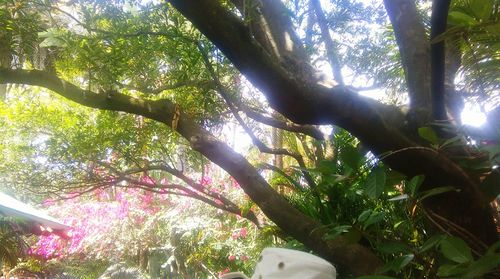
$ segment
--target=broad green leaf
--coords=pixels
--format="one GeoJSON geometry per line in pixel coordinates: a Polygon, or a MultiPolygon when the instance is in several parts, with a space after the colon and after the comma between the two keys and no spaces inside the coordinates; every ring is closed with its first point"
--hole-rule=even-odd
{"type": "Polygon", "coordinates": [[[378,167],[373,169],[372,170],[368,176],[366,182],[365,187],[366,187],[365,191],[368,196],[372,198],[378,198],[383,192],[385,187],[386,177],[385,170],[382,168],[378,167]]]}
{"type": "Polygon", "coordinates": [[[409,181],[410,182],[406,184],[408,189],[405,190],[409,193],[414,197],[420,186],[423,182],[425,178],[425,176],[423,175],[419,175],[414,177],[409,181]]]}
{"type": "Polygon", "coordinates": [[[451,11],[448,16],[448,22],[452,24],[459,25],[472,25],[477,24],[477,21],[472,17],[471,16],[461,12],[457,11],[451,11]]]}
{"type": "Polygon", "coordinates": [[[47,37],[40,43],[40,47],[63,47],[65,46],[65,42],[62,40],[58,38],[52,37],[47,37]]]}
{"type": "Polygon", "coordinates": [[[325,174],[332,174],[336,173],[337,167],[335,162],[331,161],[324,160],[320,162],[319,163],[317,168],[316,168],[320,173],[325,174]]]}
{"type": "Polygon", "coordinates": [[[439,243],[447,236],[443,235],[434,235],[424,242],[424,244],[420,247],[419,252],[422,253],[434,247],[439,245],[439,243]]]}
{"type": "Polygon", "coordinates": [[[421,193],[420,201],[421,200],[423,200],[429,197],[444,193],[457,190],[454,187],[450,186],[443,186],[445,187],[440,187],[429,190],[421,193]]]}
{"type": "Polygon", "coordinates": [[[343,233],[347,233],[353,227],[350,225],[339,225],[341,226],[337,226],[330,230],[326,236],[325,235],[324,239],[333,239],[337,236],[343,233]]]}
{"type": "Polygon", "coordinates": [[[495,169],[483,180],[480,186],[481,192],[482,190],[489,202],[495,199],[500,193],[500,171],[497,169],[495,169]]]}
{"type": "Polygon", "coordinates": [[[443,277],[455,276],[460,274],[464,272],[465,271],[465,267],[461,265],[443,265],[439,267],[437,274],[438,276],[443,277]]]}
{"type": "Polygon", "coordinates": [[[453,261],[457,263],[464,263],[471,262],[473,259],[470,248],[468,246],[462,239],[455,237],[447,237],[440,241],[440,249],[443,255],[448,259],[453,261]]]}
{"type": "Polygon", "coordinates": [[[418,129],[418,133],[420,137],[424,139],[433,144],[438,144],[439,140],[439,139],[435,131],[430,127],[421,127],[418,129]]]}
{"type": "Polygon", "coordinates": [[[414,256],[414,254],[407,254],[402,256],[401,256],[387,263],[381,268],[376,272],[379,273],[384,273],[390,271],[399,271],[407,265],[413,260],[414,256]]]}
{"type": "Polygon", "coordinates": [[[491,271],[499,266],[500,266],[500,254],[495,254],[497,255],[487,255],[472,263],[467,269],[465,273],[461,278],[468,279],[477,278],[481,278],[481,276],[491,271]]]}
{"type": "Polygon", "coordinates": [[[364,227],[365,229],[371,225],[379,222],[383,220],[385,215],[381,212],[377,212],[373,211],[364,223],[364,227]]]}
{"type": "Polygon", "coordinates": [[[378,247],[377,245],[377,250],[383,253],[390,254],[394,254],[399,253],[406,252],[410,251],[410,246],[409,248],[406,244],[399,242],[384,242],[386,243],[381,243],[378,247]]]}
{"type": "Polygon", "coordinates": [[[497,241],[497,242],[490,246],[487,251],[486,254],[487,255],[493,255],[497,253],[497,249],[498,251],[500,248],[500,241],[497,241]]]}
{"type": "Polygon", "coordinates": [[[407,254],[397,258],[394,262],[394,267],[396,271],[398,271],[402,269],[411,262],[414,258],[414,254],[407,254]]]}
{"type": "Polygon", "coordinates": [[[460,135],[447,140],[443,143],[441,144],[440,148],[444,148],[454,146],[458,146],[463,145],[463,136],[460,135]]]}
{"type": "Polygon", "coordinates": [[[500,157],[500,144],[496,144],[498,145],[489,145],[481,147],[480,149],[485,151],[487,152],[489,156],[489,160],[492,161],[493,161],[496,156],[496,158],[500,157]]]}
{"type": "Polygon", "coordinates": [[[361,213],[358,217],[359,218],[357,218],[359,222],[364,223],[372,213],[372,210],[368,209],[370,210],[366,210],[361,213]]]}
{"type": "Polygon", "coordinates": [[[343,147],[341,151],[340,156],[341,160],[348,166],[354,170],[356,170],[359,166],[363,157],[356,148],[350,145],[346,145],[348,146],[343,147]]]}
{"type": "Polygon", "coordinates": [[[469,5],[472,11],[476,17],[482,20],[484,20],[488,19],[490,15],[494,5],[493,0],[472,0],[469,5]]]}

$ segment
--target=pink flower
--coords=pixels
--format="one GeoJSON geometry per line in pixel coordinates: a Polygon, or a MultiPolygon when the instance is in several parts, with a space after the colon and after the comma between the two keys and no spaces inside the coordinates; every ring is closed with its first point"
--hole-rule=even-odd
{"type": "Polygon", "coordinates": [[[53,205],[55,205],[55,201],[51,199],[46,199],[46,200],[42,202],[43,206],[49,207],[53,205]]]}
{"type": "Polygon", "coordinates": [[[232,236],[233,239],[237,239],[239,236],[239,232],[237,231],[233,231],[231,236],[232,236]]]}
{"type": "Polygon", "coordinates": [[[200,184],[203,186],[207,186],[211,184],[212,183],[212,179],[211,178],[207,176],[203,176],[200,181],[200,184]]]}
{"type": "Polygon", "coordinates": [[[247,229],[245,228],[241,228],[240,231],[239,236],[243,238],[246,238],[247,236],[247,229]]]}
{"type": "Polygon", "coordinates": [[[244,255],[240,256],[240,258],[241,261],[245,261],[249,260],[249,257],[247,255],[244,255]]]}
{"type": "Polygon", "coordinates": [[[236,256],[234,255],[230,255],[228,258],[229,261],[233,261],[236,260],[236,256]]]}
{"type": "Polygon", "coordinates": [[[149,185],[150,186],[154,186],[156,183],[153,178],[149,177],[151,176],[145,175],[147,176],[141,176],[140,179],[141,182],[149,185]]]}

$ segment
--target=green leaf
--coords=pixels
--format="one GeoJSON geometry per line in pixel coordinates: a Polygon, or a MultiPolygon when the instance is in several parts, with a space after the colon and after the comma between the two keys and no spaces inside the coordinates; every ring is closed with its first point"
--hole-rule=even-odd
{"type": "Polygon", "coordinates": [[[65,46],[65,42],[62,40],[58,38],[52,37],[47,37],[40,43],[40,47],[53,47],[51,46],[58,47],[63,47],[65,46]]]}
{"type": "Polygon", "coordinates": [[[343,233],[347,233],[353,227],[350,225],[342,225],[332,228],[324,238],[325,240],[333,239],[337,236],[343,233]]]}
{"type": "Polygon", "coordinates": [[[489,156],[489,160],[492,161],[496,158],[494,157],[500,157],[500,145],[496,144],[497,145],[487,145],[480,148],[481,150],[487,152],[489,156]]]}
{"type": "Polygon", "coordinates": [[[378,167],[373,169],[372,170],[368,176],[366,182],[365,187],[366,187],[365,191],[368,196],[372,198],[378,198],[383,192],[385,187],[386,177],[385,170],[382,168],[378,167]]]}
{"type": "Polygon", "coordinates": [[[477,21],[472,17],[471,16],[461,12],[457,11],[451,11],[448,15],[448,22],[455,25],[472,25],[477,24],[477,21]]]}
{"type": "Polygon", "coordinates": [[[422,253],[440,244],[440,242],[447,236],[443,235],[434,235],[424,242],[424,244],[420,247],[419,252],[422,253]]]}
{"type": "Polygon", "coordinates": [[[465,273],[462,277],[463,279],[481,278],[481,276],[491,271],[500,265],[500,255],[498,254],[496,255],[487,255],[482,257],[478,260],[472,263],[467,269],[465,273]]]}
{"type": "Polygon", "coordinates": [[[445,141],[445,142],[441,144],[440,148],[450,147],[455,146],[459,146],[463,145],[463,136],[461,135],[449,139],[445,141]]]}
{"type": "Polygon", "coordinates": [[[358,217],[359,218],[357,218],[359,222],[364,223],[368,218],[371,215],[372,211],[373,210],[368,209],[370,210],[366,210],[361,213],[358,217]]]}
{"type": "Polygon", "coordinates": [[[407,199],[410,197],[406,194],[401,194],[403,195],[399,195],[395,197],[389,199],[388,201],[398,201],[407,199]]]}
{"type": "Polygon", "coordinates": [[[406,252],[410,251],[410,247],[409,247],[405,244],[398,242],[386,242],[379,245],[378,244],[377,250],[383,253],[388,254],[395,254],[399,253],[406,252]]]}
{"type": "Polygon", "coordinates": [[[444,256],[448,259],[453,261],[457,263],[464,263],[471,262],[473,259],[470,248],[468,246],[462,239],[455,237],[446,237],[441,241],[440,246],[441,251],[444,256]]]}
{"type": "Polygon", "coordinates": [[[348,146],[343,147],[340,154],[340,159],[348,166],[354,170],[356,170],[359,166],[363,157],[356,148],[350,145],[346,145],[348,146]]]}
{"type": "Polygon", "coordinates": [[[421,193],[420,201],[421,200],[423,200],[429,197],[444,193],[452,191],[456,191],[456,189],[454,187],[450,186],[442,186],[444,187],[440,187],[429,190],[421,193]]]}
{"type": "Polygon", "coordinates": [[[482,20],[484,20],[488,19],[492,11],[494,5],[493,0],[472,0],[469,5],[472,11],[476,17],[482,20]]]}
{"type": "Polygon", "coordinates": [[[425,176],[423,175],[419,175],[412,178],[407,185],[407,192],[409,193],[414,197],[419,188],[423,182],[425,178],[425,176]]]}
{"type": "Polygon", "coordinates": [[[322,161],[320,161],[316,170],[323,174],[335,174],[337,169],[336,163],[332,161],[324,160],[322,161]]]}
{"type": "Polygon", "coordinates": [[[464,267],[460,265],[443,265],[439,267],[437,274],[440,277],[445,277],[454,276],[462,273],[465,271],[465,267],[464,267]]]}
{"type": "Polygon", "coordinates": [[[54,28],[49,28],[48,30],[43,32],[39,32],[38,35],[40,38],[44,38],[44,40],[40,43],[40,47],[49,47],[53,46],[58,47],[62,47],[66,46],[66,42],[62,39],[61,38],[64,33],[64,31],[54,28]]]}
{"type": "Polygon", "coordinates": [[[407,254],[402,256],[401,256],[387,263],[381,268],[376,272],[379,273],[384,273],[388,271],[399,271],[407,265],[413,260],[414,256],[414,254],[407,254]]]}
{"type": "Polygon", "coordinates": [[[488,201],[493,201],[500,193],[500,171],[497,169],[495,169],[483,180],[480,186],[481,192],[482,190],[485,194],[488,201]]]}
{"type": "Polygon", "coordinates": [[[439,140],[438,136],[437,135],[434,130],[430,127],[421,127],[418,129],[418,133],[420,137],[424,139],[433,144],[438,144],[439,140]]]}
{"type": "Polygon", "coordinates": [[[492,255],[496,254],[498,249],[500,249],[500,241],[497,241],[497,242],[490,246],[487,251],[485,255],[492,255]]]}
{"type": "Polygon", "coordinates": [[[397,258],[394,262],[394,267],[396,271],[398,271],[402,269],[411,262],[414,258],[414,254],[407,254],[397,258]]]}
{"type": "Polygon", "coordinates": [[[377,212],[373,211],[364,223],[364,229],[365,229],[371,225],[379,222],[383,220],[385,215],[381,212],[377,212]]]}

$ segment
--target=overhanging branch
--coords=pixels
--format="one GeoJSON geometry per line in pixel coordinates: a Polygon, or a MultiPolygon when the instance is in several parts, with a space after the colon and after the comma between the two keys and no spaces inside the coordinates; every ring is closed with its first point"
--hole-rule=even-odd
{"type": "Polygon", "coordinates": [[[237,107],[246,114],[250,118],[256,121],[273,127],[292,132],[297,133],[301,133],[312,137],[318,140],[324,140],[325,136],[321,130],[316,127],[312,125],[300,125],[289,121],[278,119],[274,117],[269,117],[257,112],[246,106],[241,104],[237,107]]]}
{"type": "Polygon", "coordinates": [[[88,107],[106,110],[122,111],[143,116],[165,124],[170,127],[175,114],[178,118],[176,131],[190,142],[191,147],[225,170],[237,180],[245,192],[260,208],[263,212],[281,228],[319,254],[356,275],[372,274],[381,264],[381,260],[368,249],[356,243],[353,243],[343,236],[339,236],[331,240],[324,240],[325,229],[322,225],[300,212],[276,192],[247,160],[201,127],[169,100],[152,101],[134,98],[115,91],[99,94],[81,89],[73,84],[60,79],[55,75],[35,70],[15,70],[0,68],[0,83],[12,83],[39,86],[46,88],[68,99],[88,107]]]}

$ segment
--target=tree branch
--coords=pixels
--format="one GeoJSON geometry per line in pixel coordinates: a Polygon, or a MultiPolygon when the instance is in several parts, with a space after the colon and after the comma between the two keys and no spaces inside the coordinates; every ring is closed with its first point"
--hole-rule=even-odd
{"type": "Polygon", "coordinates": [[[396,107],[383,104],[374,100],[360,96],[345,87],[328,88],[317,84],[314,80],[307,79],[307,76],[292,76],[282,66],[293,67],[293,65],[282,65],[270,56],[261,46],[256,43],[247,27],[234,15],[229,12],[216,0],[173,0],[169,2],[182,13],[221,50],[248,79],[266,95],[271,106],[286,117],[296,123],[305,124],[335,124],[347,129],[378,153],[377,149],[396,149],[410,143],[397,134],[397,128],[404,126],[405,117],[396,107]],[[374,134],[392,135],[387,137],[373,137],[374,134]]]}
{"type": "Polygon", "coordinates": [[[260,152],[277,155],[282,155],[289,156],[295,159],[299,165],[303,169],[302,172],[304,177],[313,191],[315,192],[319,203],[321,202],[317,189],[316,184],[314,180],[310,174],[305,170],[307,167],[301,155],[296,153],[293,153],[287,150],[282,148],[278,149],[274,148],[270,148],[266,145],[259,139],[255,135],[252,130],[244,121],[239,114],[237,108],[233,105],[226,88],[222,84],[215,73],[214,69],[211,65],[207,55],[205,51],[199,43],[198,46],[202,55],[204,63],[214,82],[216,87],[217,91],[225,101],[232,113],[235,118],[252,140],[253,144],[256,145],[260,152]]]}
{"type": "Polygon", "coordinates": [[[125,88],[145,93],[153,95],[161,94],[160,93],[167,90],[171,90],[183,87],[206,87],[211,85],[211,81],[197,80],[188,80],[186,81],[181,81],[171,84],[167,84],[153,89],[141,87],[133,86],[131,85],[118,83],[118,84],[121,88],[125,88]]]}
{"type": "Polygon", "coordinates": [[[410,109],[418,128],[431,121],[431,113],[427,108],[431,102],[430,83],[430,61],[429,46],[425,30],[422,19],[418,13],[416,5],[414,0],[384,0],[385,6],[393,27],[400,53],[403,67],[404,67],[410,100],[410,109]]]}
{"type": "MultiPolygon", "coordinates": [[[[138,173],[145,173],[152,170],[158,170],[167,172],[179,178],[196,191],[210,197],[211,198],[219,201],[223,204],[218,204],[218,203],[186,188],[180,185],[177,188],[190,194],[197,195],[194,197],[215,207],[229,212],[236,215],[241,216],[251,221],[260,229],[261,225],[257,217],[253,211],[244,212],[239,206],[224,196],[218,193],[209,190],[205,187],[187,176],[182,172],[166,165],[151,165],[144,168],[131,168],[123,171],[119,171],[107,164],[106,164],[108,168],[112,170],[116,174],[120,176],[138,173]]],[[[159,188],[163,188],[165,186],[156,184],[154,185],[159,188]]],[[[148,184],[143,184],[147,186],[148,184]]]]}
{"type": "Polygon", "coordinates": [[[415,130],[431,121],[432,115],[428,105],[431,99],[430,88],[430,75],[429,46],[424,27],[413,0],[385,0],[385,5],[393,26],[405,69],[411,105],[408,117],[393,106],[384,105],[380,102],[359,96],[347,88],[340,86],[329,89],[316,83],[312,78],[305,75],[294,75],[284,68],[293,68],[296,64],[277,61],[264,50],[253,38],[250,31],[239,18],[230,12],[217,0],[170,0],[169,2],[223,52],[226,56],[247,78],[250,82],[265,94],[271,107],[296,123],[305,124],[334,124],[348,130],[369,148],[376,155],[393,154],[384,158],[385,163],[410,177],[425,174],[426,182],[420,190],[425,191],[441,185],[451,185],[461,190],[460,194],[448,195],[425,202],[431,208],[442,209],[441,204],[446,203],[449,210],[444,217],[454,217],[453,221],[466,226],[470,230],[492,243],[498,238],[494,223],[487,217],[492,215],[486,207],[488,203],[479,189],[479,180],[464,171],[462,167],[448,158],[445,154],[429,152],[418,148],[422,142],[415,130]],[[464,202],[471,205],[471,209],[482,221],[469,220],[459,221],[458,205],[464,202]]]}
{"type": "Polygon", "coordinates": [[[237,180],[247,195],[259,206],[262,211],[282,229],[320,255],[346,269],[356,275],[372,274],[383,263],[370,250],[356,243],[353,243],[343,236],[339,236],[332,240],[324,240],[325,227],[299,211],[276,192],[247,160],[201,127],[169,100],[152,101],[134,98],[114,91],[99,94],[82,89],[51,74],[35,70],[15,70],[0,68],[0,83],[13,83],[40,86],[48,89],[68,99],[88,107],[106,110],[121,111],[144,116],[172,127],[172,120],[176,114],[178,119],[176,131],[190,142],[191,147],[225,170],[237,180]]]}
{"type": "MultiPolygon", "coordinates": [[[[286,7],[280,0],[233,0],[231,1],[244,16],[247,22],[253,36],[260,45],[266,49],[268,53],[276,58],[290,57],[298,61],[308,62],[308,57],[298,36],[295,31],[286,7]]],[[[306,70],[301,68],[301,71],[306,70]]]]}
{"type": "Polygon", "coordinates": [[[250,108],[241,104],[237,107],[246,114],[250,118],[254,120],[263,124],[284,130],[296,133],[301,133],[312,137],[318,140],[324,140],[324,136],[323,132],[315,126],[311,125],[302,125],[296,124],[292,122],[266,116],[255,111],[250,108]]]}
{"type": "Polygon", "coordinates": [[[332,69],[333,75],[335,80],[342,86],[344,85],[344,81],[341,72],[341,66],[338,53],[337,51],[337,47],[330,34],[329,27],[319,0],[311,0],[312,4],[314,8],[318,24],[320,27],[324,44],[326,49],[329,62],[332,69]]]}

